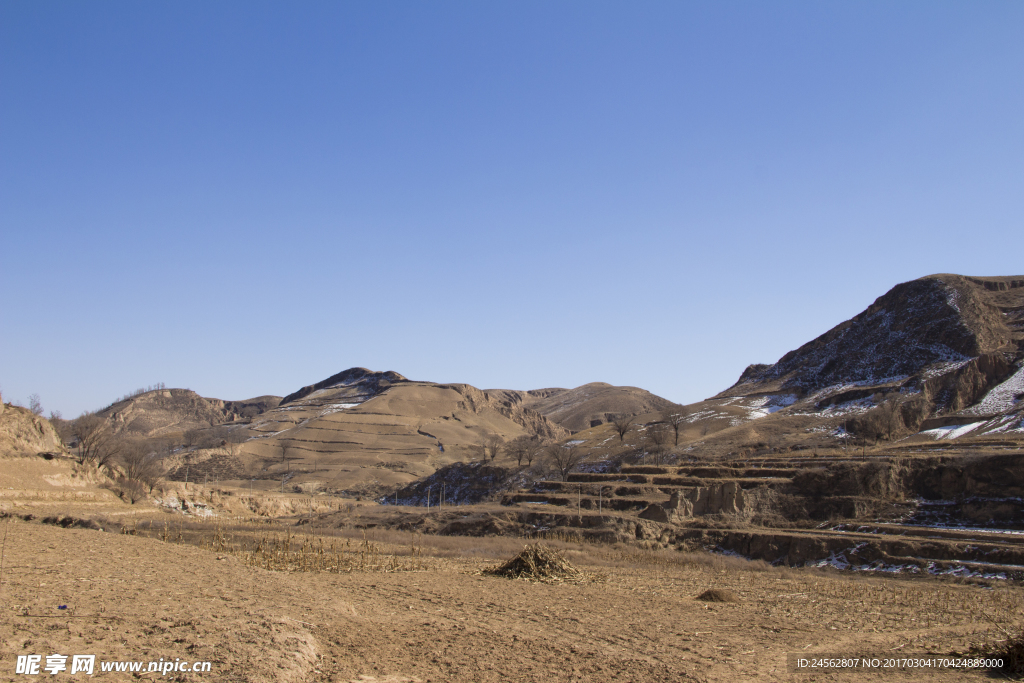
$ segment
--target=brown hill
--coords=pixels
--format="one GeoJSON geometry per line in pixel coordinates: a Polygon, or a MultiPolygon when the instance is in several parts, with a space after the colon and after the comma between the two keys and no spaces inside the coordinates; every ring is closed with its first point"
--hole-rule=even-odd
{"type": "Polygon", "coordinates": [[[281,398],[274,396],[263,396],[241,401],[228,401],[203,397],[188,389],[160,389],[143,393],[117,402],[98,412],[100,416],[109,419],[116,431],[151,437],[178,434],[186,430],[207,428],[213,426],[247,421],[279,405],[281,398]]]}
{"type": "Polygon", "coordinates": [[[431,474],[439,467],[460,460],[480,459],[482,446],[490,439],[508,440],[527,434],[549,439],[565,437],[568,431],[501,392],[485,392],[465,384],[439,384],[411,381],[394,372],[375,372],[362,368],[352,368],[287,396],[278,407],[267,411],[239,430],[251,438],[243,444],[243,457],[259,461],[258,476],[285,478],[293,485],[366,492],[385,488],[431,474]]]}
{"type": "Polygon", "coordinates": [[[601,382],[594,382],[572,389],[552,388],[528,391],[494,390],[490,392],[506,396],[511,400],[519,399],[523,406],[539,413],[570,431],[578,431],[608,422],[612,416],[621,414],[634,415],[657,412],[674,407],[674,403],[640,388],[627,386],[615,386],[601,382]]]}
{"type": "Polygon", "coordinates": [[[1024,430],[1024,277],[969,277],[942,273],[895,286],[860,314],[786,355],[773,365],[749,365],[736,384],[711,399],[689,407],[691,425],[700,425],[699,450],[725,454],[770,445],[812,447],[845,442],[851,437],[902,438],[924,429],[924,439],[957,438],[966,435],[1017,439],[1024,430]],[[891,397],[898,405],[896,416],[887,419],[881,404],[891,397]]]}

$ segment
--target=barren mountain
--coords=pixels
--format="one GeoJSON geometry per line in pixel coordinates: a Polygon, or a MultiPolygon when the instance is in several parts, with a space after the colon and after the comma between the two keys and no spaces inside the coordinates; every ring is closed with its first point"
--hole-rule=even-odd
{"type": "Polygon", "coordinates": [[[282,399],[275,396],[263,396],[241,401],[228,401],[212,398],[205,398],[188,389],[162,389],[143,393],[117,402],[98,412],[99,416],[110,419],[115,431],[147,436],[156,436],[177,433],[190,429],[200,429],[223,424],[249,420],[278,405],[282,399]]]}
{"type": "Polygon", "coordinates": [[[412,381],[395,372],[375,372],[362,368],[352,368],[286,396],[278,407],[258,416],[249,427],[240,427],[250,438],[243,447],[246,454],[260,458],[262,475],[288,478],[293,486],[306,484],[345,490],[375,490],[431,474],[436,468],[460,460],[482,457],[481,447],[491,439],[509,440],[524,435],[535,435],[544,439],[566,437],[566,430],[502,392],[485,392],[465,384],[440,384],[412,381]]]}
{"type": "Polygon", "coordinates": [[[772,365],[749,365],[735,385],[718,396],[723,397],[788,392],[802,398],[812,393],[833,403],[856,394],[864,397],[865,387],[885,386],[925,392],[930,400],[945,409],[959,410],[977,401],[986,390],[1010,375],[1015,361],[1020,361],[1024,336],[1024,276],[979,278],[945,274],[930,276],[896,286],[861,313],[787,355],[772,365]]]}
{"type": "Polygon", "coordinates": [[[691,408],[691,420],[716,420],[729,428],[706,440],[710,443],[724,440],[733,449],[746,442],[791,441],[803,432],[803,441],[846,439],[848,429],[863,435],[885,432],[880,404],[890,396],[899,404],[895,430],[914,433],[922,429],[925,439],[956,438],[966,435],[1011,436],[1024,430],[1024,277],[969,277],[942,273],[897,285],[861,313],[769,365],[750,365],[731,388],[691,408]]]}

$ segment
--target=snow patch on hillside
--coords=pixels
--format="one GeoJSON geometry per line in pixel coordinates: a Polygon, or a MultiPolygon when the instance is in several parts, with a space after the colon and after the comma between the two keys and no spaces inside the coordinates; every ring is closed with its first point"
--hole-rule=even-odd
{"type": "Polygon", "coordinates": [[[981,421],[964,425],[956,425],[937,428],[921,432],[921,434],[933,437],[937,440],[942,439],[952,440],[970,433],[987,424],[985,421],[981,421]]]}
{"type": "Polygon", "coordinates": [[[944,375],[959,369],[974,359],[972,358],[960,359],[962,360],[949,361],[935,364],[923,371],[921,377],[926,380],[944,375]]]}
{"type": "Polygon", "coordinates": [[[989,391],[979,403],[961,412],[965,414],[990,414],[1004,412],[1012,409],[1022,401],[1016,397],[1024,394],[1024,367],[1022,367],[1005,381],[989,391]]]}
{"type": "Polygon", "coordinates": [[[797,402],[797,396],[792,394],[780,394],[748,398],[744,397],[736,397],[721,405],[731,405],[746,411],[746,415],[732,418],[731,424],[735,426],[748,421],[762,418],[791,406],[797,402]]]}
{"type": "Polygon", "coordinates": [[[339,403],[335,404],[331,404],[324,409],[319,415],[319,417],[323,417],[327,415],[343,411],[360,405],[360,403],[339,403]]]}

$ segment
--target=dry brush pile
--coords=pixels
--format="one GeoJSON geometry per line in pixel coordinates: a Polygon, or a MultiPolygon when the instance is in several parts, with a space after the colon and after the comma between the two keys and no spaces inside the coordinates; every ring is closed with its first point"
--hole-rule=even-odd
{"type": "Polygon", "coordinates": [[[558,552],[540,543],[528,545],[515,557],[495,568],[487,570],[483,573],[513,579],[522,579],[550,583],[577,583],[589,579],[588,575],[575,567],[558,552]]]}

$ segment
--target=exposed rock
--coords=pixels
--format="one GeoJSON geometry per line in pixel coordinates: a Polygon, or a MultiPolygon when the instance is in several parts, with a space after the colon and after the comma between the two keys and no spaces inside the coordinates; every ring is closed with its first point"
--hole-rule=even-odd
{"type": "Polygon", "coordinates": [[[697,516],[720,514],[737,514],[744,509],[744,493],[737,482],[725,482],[703,487],[694,487],[675,491],[668,502],[663,504],[651,504],[639,514],[641,518],[666,524],[697,516]]]}
{"type": "Polygon", "coordinates": [[[0,454],[36,454],[60,452],[65,450],[60,438],[48,420],[33,414],[29,409],[8,405],[0,414],[0,454]]]}
{"type": "Polygon", "coordinates": [[[341,385],[352,385],[359,384],[373,397],[393,384],[410,381],[395,371],[376,372],[360,367],[353,367],[314,384],[306,386],[280,400],[280,405],[284,406],[295,401],[306,397],[316,391],[341,385]]]}
{"type": "Polygon", "coordinates": [[[800,397],[813,396],[816,410],[896,390],[921,394],[931,407],[945,412],[962,410],[981,399],[988,390],[1011,375],[1024,352],[1024,277],[981,278],[942,274],[899,284],[858,315],[782,357],[773,365],[750,365],[735,384],[716,398],[760,395],[786,391],[800,397]]]}

